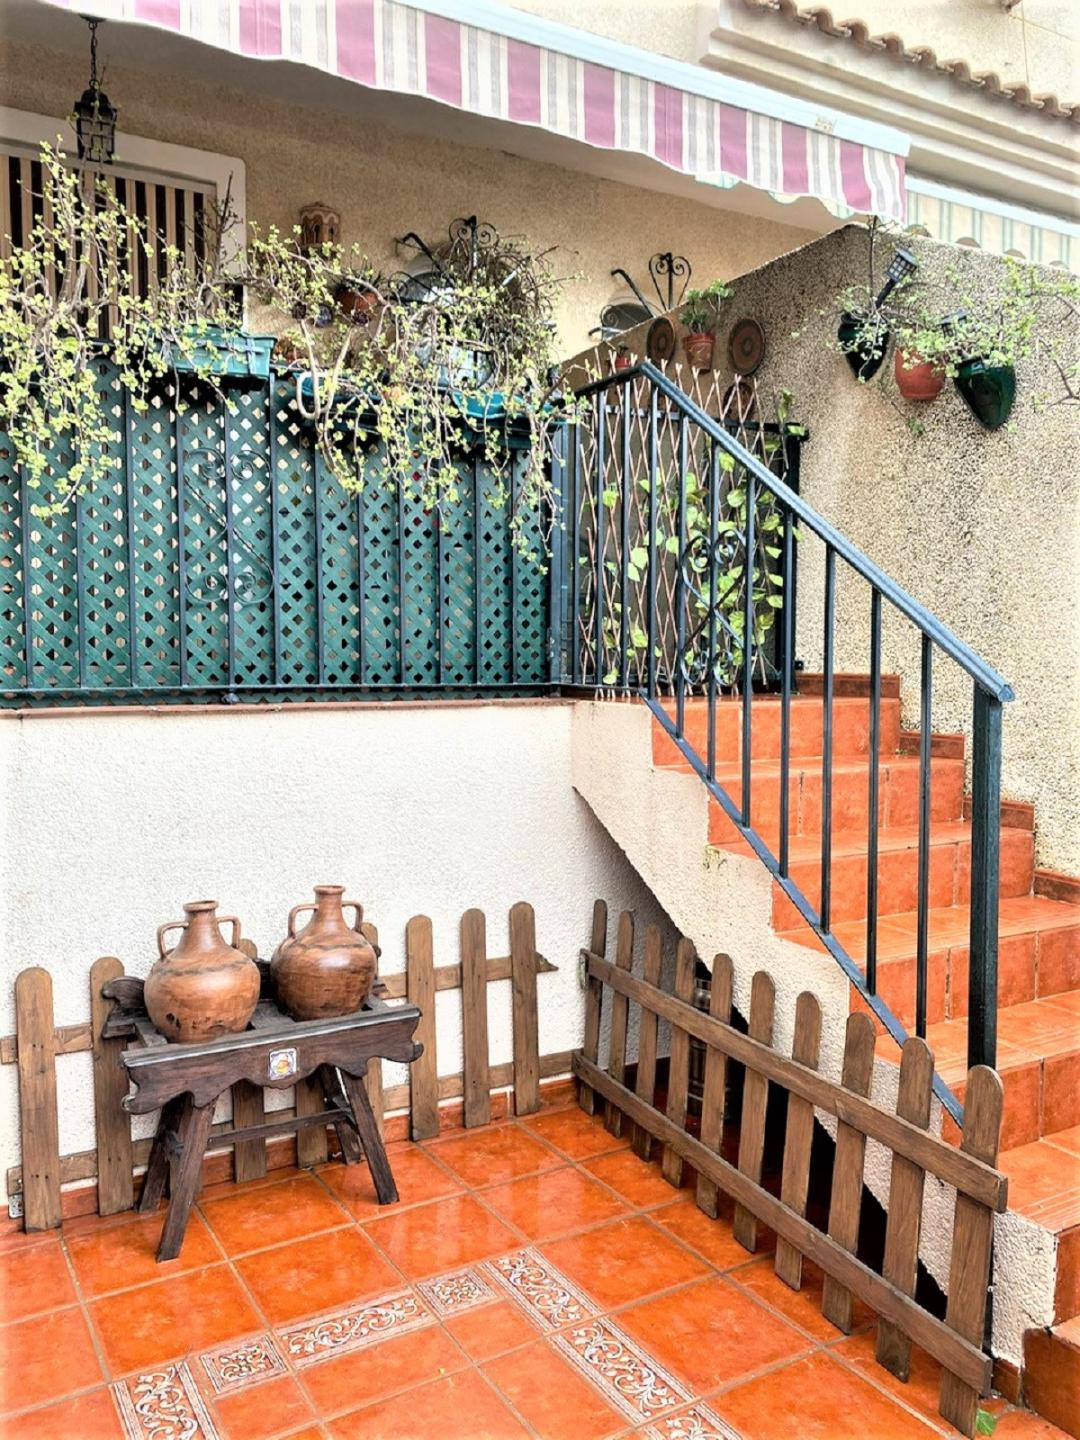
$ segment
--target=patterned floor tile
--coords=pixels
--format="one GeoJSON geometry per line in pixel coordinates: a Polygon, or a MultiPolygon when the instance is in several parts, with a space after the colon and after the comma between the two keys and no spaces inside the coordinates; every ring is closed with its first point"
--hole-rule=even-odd
{"type": "Polygon", "coordinates": [[[485,1272],[544,1329],[551,1330],[585,1321],[597,1313],[596,1307],[576,1286],[560,1273],[535,1250],[527,1249],[503,1256],[485,1265],[485,1272]]]}
{"type": "Polygon", "coordinates": [[[689,1401],[692,1396],[672,1375],[657,1364],[642,1346],[610,1321],[602,1318],[561,1332],[554,1337],[552,1344],[615,1405],[633,1422],[652,1419],[689,1401]]]}
{"type": "Polygon", "coordinates": [[[198,1358],[213,1392],[217,1394],[234,1390],[286,1373],[287,1368],[270,1334],[264,1334],[239,1342],[234,1342],[205,1353],[198,1358]]]}
{"type": "Polygon", "coordinates": [[[416,1288],[441,1319],[496,1300],[496,1293],[478,1269],[469,1268],[419,1283],[416,1288]]]}
{"type": "Polygon", "coordinates": [[[187,1361],[174,1365],[169,1365],[114,1384],[111,1388],[117,1403],[128,1440],[220,1440],[219,1432],[213,1422],[195,1383],[187,1361]]]}
{"type": "Polygon", "coordinates": [[[422,1298],[410,1291],[405,1290],[359,1305],[347,1307],[331,1315],[323,1316],[279,1331],[281,1344],[291,1363],[299,1368],[324,1360],[333,1355],[365,1348],[391,1335],[396,1335],[434,1323],[434,1315],[422,1298]]]}

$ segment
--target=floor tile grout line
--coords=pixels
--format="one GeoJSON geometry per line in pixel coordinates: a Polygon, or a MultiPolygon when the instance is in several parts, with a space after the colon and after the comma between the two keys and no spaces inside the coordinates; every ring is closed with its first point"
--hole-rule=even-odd
{"type": "Polygon", "coordinates": [[[856,1365],[845,1356],[841,1355],[835,1347],[831,1352],[834,1358],[847,1370],[872,1386],[878,1393],[883,1395],[906,1412],[915,1416],[933,1428],[940,1435],[949,1437],[952,1429],[945,1429],[940,1422],[943,1417],[930,1417],[876,1379],[871,1372],[856,1365]]]}

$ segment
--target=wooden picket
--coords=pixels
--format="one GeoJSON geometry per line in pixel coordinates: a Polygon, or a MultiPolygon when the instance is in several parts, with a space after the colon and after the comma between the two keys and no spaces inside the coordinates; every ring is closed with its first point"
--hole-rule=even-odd
{"type": "MultiPolygon", "coordinates": [[[[533,907],[521,901],[509,910],[510,954],[487,956],[485,915],[479,910],[466,911],[460,925],[460,960],[436,966],[432,920],[415,915],[405,928],[405,968],[379,978],[379,997],[391,1002],[407,998],[423,1012],[415,1037],[425,1046],[404,1085],[384,1086],[381,1061],[370,1061],[364,1084],[381,1130],[388,1112],[407,1112],[408,1133],[416,1140],[439,1134],[445,1101],[463,1098],[465,1126],[484,1124],[492,1115],[492,1094],[512,1087],[515,1114],[528,1114],[540,1107],[540,1081],[569,1072],[570,1053],[540,1056],[537,1017],[537,977],[558,968],[537,952],[533,907]],[[462,994],[463,1072],[439,1074],[435,1017],[436,994],[452,989],[462,994]],[[491,1065],[488,1046],[487,985],[498,980],[512,981],[513,1064],[491,1065]]],[[[120,1106],[129,1084],[120,1056],[126,1042],[102,1034],[114,1004],[102,995],[102,986],[124,974],[120,960],[105,956],[90,971],[90,1023],[54,1027],[51,977],[39,966],[22,971],[15,983],[17,1034],[0,1038],[0,1063],[18,1064],[22,1163],[7,1170],[8,1194],[22,1195],[27,1229],[50,1229],[61,1222],[61,1185],[96,1178],[99,1213],[109,1215],[132,1207],[135,1195],[134,1168],[146,1164],[150,1142],[132,1140],[130,1116],[120,1106]],[[74,1155],[60,1155],[57,1110],[57,1056],[82,1051],[93,1052],[96,1148],[74,1155]]],[[[324,1162],[331,1155],[328,1125],[289,1123],[322,1114],[338,1084],[336,1072],[314,1074],[296,1083],[292,1109],[273,1112],[284,1133],[295,1128],[296,1164],[307,1167],[324,1162]]],[[[229,1145],[231,1131],[246,1131],[265,1119],[263,1090],[245,1082],[232,1087],[232,1120],[212,1127],[211,1144],[215,1151],[229,1145]]],[[[233,1144],[232,1173],[236,1180],[255,1179],[268,1173],[267,1138],[242,1138],[233,1144]]],[[[347,1125],[335,1130],[339,1147],[347,1152],[354,1142],[347,1125]]],[[[378,949],[377,928],[361,916],[360,929],[378,949]]],[[[255,946],[245,939],[240,944],[255,959],[255,946]]]]}
{"type": "MultiPolygon", "coordinates": [[[[641,979],[621,954],[614,965],[602,953],[607,911],[592,932],[600,947],[582,952],[587,992],[585,1046],[572,1057],[585,1108],[620,1114],[634,1126],[634,1149],[647,1156],[655,1140],[663,1146],[663,1172],[672,1184],[681,1184],[685,1164],[697,1172],[697,1204],[715,1219],[721,1191],[735,1201],[734,1235],[750,1253],[757,1247],[759,1225],[769,1226],[777,1236],[774,1273],[794,1290],[801,1286],[804,1258],[824,1272],[822,1313],[839,1331],[850,1331],[854,1299],[868,1306],[878,1317],[876,1358],[900,1380],[908,1377],[912,1344],[941,1362],[940,1413],[966,1434],[974,1435],[979,1396],[989,1392],[992,1362],[983,1349],[994,1215],[1007,1207],[1007,1180],[996,1170],[1003,1090],[999,1076],[983,1066],[969,1072],[962,1143],[958,1149],[928,1132],[933,1060],[923,1040],[911,1039],[904,1047],[896,1112],[870,1101],[875,1035],[868,1016],[853,1013],[848,1020],[840,1082],[818,1073],[822,1010],[808,991],[797,999],[792,1056],[773,1048],[774,986],[764,971],[752,977],[748,1035],[731,1024],[732,968],[728,956],[715,956],[708,1014],[692,1004],[693,950],[685,939],[677,947],[674,994],[662,990],[659,936],[647,930],[641,979]],[[956,1189],[948,1301],[944,1321],[915,1300],[921,1209],[926,1175],[956,1189]],[[871,1138],[892,1152],[891,1192],[882,1274],[857,1258],[866,1143],[871,1138]],[[837,1127],[827,1231],[806,1218],[815,1109],[835,1118],[837,1127]],[[779,1198],[762,1184],[766,1114],[771,1090],[786,1092],[787,1111],[779,1198]],[[744,1068],[739,1153],[735,1165],[721,1155],[727,1073],[732,1062],[744,1068]],[[689,1132],[685,1100],[691,1036],[706,1047],[700,1135],[689,1132]],[[657,1105],[656,1027],[661,1019],[672,1027],[664,1108],[657,1105]],[[639,1066],[632,1086],[627,1077],[625,1038],[631,1004],[639,1011],[639,1066]],[[600,1017],[610,1002],[612,1053],[605,1067],[599,1058],[600,1017]]],[[[619,934],[633,936],[628,918],[620,916],[619,934]]]]}

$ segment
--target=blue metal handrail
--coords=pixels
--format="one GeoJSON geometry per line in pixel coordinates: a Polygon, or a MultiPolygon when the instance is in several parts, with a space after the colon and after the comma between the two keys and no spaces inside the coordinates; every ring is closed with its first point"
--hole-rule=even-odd
{"type": "MultiPolygon", "coordinates": [[[[584,648],[593,647],[595,673],[590,675],[575,633],[570,680],[603,689],[606,652],[604,625],[605,570],[619,567],[618,688],[631,689],[627,639],[627,573],[632,562],[625,522],[636,483],[648,493],[647,535],[638,538],[637,580],[645,569],[645,664],[638,663],[635,686],[664,730],[890,1034],[902,1045],[908,1031],[877,991],[877,875],[880,774],[881,641],[883,600],[915,625],[921,636],[921,732],[920,736],[915,1030],[926,1035],[928,992],[932,660],[935,649],[958,664],[973,681],[974,709],[968,1044],[968,1066],[996,1061],[998,882],[1002,703],[1014,697],[1008,682],[929,611],[907,593],[657,367],[644,361],[577,389],[578,398],[594,400],[595,519],[586,557],[581,556],[582,446],[579,439],[574,467],[574,552],[571,557],[575,626],[585,590],[578,566],[591,563],[593,607],[584,648]],[[816,907],[789,874],[790,713],[794,663],[793,598],[785,593],[782,610],[779,854],[775,854],[753,825],[751,746],[755,621],[756,496],[766,490],[782,516],[781,554],[784,578],[792,576],[796,525],[814,533],[825,545],[821,897],[816,907]],[[834,650],[836,563],[838,558],[870,586],[870,708],[866,964],[864,972],[833,933],[831,911],[834,650]],[[704,436],[710,451],[708,569],[708,663],[703,684],[709,700],[707,755],[701,756],[685,735],[685,703],[688,684],[684,615],[690,596],[686,501],[688,482],[688,425],[704,436]],[[675,608],[674,721],[658,696],[657,637],[663,598],[658,581],[658,398],[678,428],[673,448],[678,479],[677,572],[665,598],[675,608]],[[721,613],[717,598],[720,450],[740,469],[746,488],[740,615],[744,644],[721,613]],[[717,631],[720,626],[738,642],[741,686],[741,797],[737,804],[716,778],[717,631]],[[623,537],[614,563],[607,559],[603,490],[612,485],[613,456],[616,467],[616,503],[622,506],[623,537]],[[629,474],[631,413],[640,419],[640,476],[629,474]],[[622,426],[622,451],[608,435],[608,416],[622,426]],[[604,396],[626,386],[618,403],[607,404],[604,396]]],[[[938,1074],[934,1091],[955,1119],[962,1119],[962,1105],[938,1074]]]]}

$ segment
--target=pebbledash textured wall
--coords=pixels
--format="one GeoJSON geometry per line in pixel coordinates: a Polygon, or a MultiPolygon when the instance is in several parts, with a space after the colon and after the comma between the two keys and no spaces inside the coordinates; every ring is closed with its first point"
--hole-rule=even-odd
{"type": "MultiPolygon", "coordinates": [[[[989,433],[973,418],[951,383],[930,405],[904,401],[896,389],[892,352],[871,384],[857,384],[844,358],[828,346],[838,321],[836,298],[845,286],[865,281],[868,256],[866,230],[850,225],[739,277],[719,316],[716,353],[721,389],[732,379],[726,337],[737,318],[752,317],[765,329],[767,353],[756,378],[770,413],[781,391],[791,391],[791,415],[810,431],[801,452],[801,493],[813,507],[1005,677],[1017,695],[1003,710],[1003,797],[1036,804],[1037,864],[1079,876],[1080,867],[1080,403],[1051,403],[1063,390],[1050,361],[1019,363],[1017,399],[1009,426],[989,433]],[[908,427],[913,419],[925,428],[917,438],[908,427]]],[[[946,273],[959,263],[974,293],[993,294],[1006,261],[983,252],[905,236],[920,262],[919,279],[944,315],[957,304],[946,273]]],[[[836,669],[869,672],[869,589],[837,563],[836,669]]],[[[806,534],[799,545],[797,655],[809,670],[820,668],[823,606],[823,546],[806,534]]],[[[904,724],[918,726],[920,666],[918,634],[887,605],[883,606],[883,666],[902,676],[904,724]]],[[[970,762],[972,683],[956,665],[936,655],[933,682],[934,730],[966,732],[970,762]]],[[[878,279],[895,242],[880,240],[878,279]]],[[[643,353],[643,334],[628,335],[634,354],[643,353]]],[[[592,363],[608,369],[609,357],[590,352],[592,363]]],[[[693,385],[692,375],[681,366],[680,383],[693,385]]]]}
{"type": "MultiPolygon", "coordinates": [[[[315,882],[344,883],[379,929],[386,974],[403,969],[405,924],[416,913],[432,918],[437,965],[459,961],[459,916],[472,905],[486,911],[489,955],[508,954],[507,914],[514,901],[526,899],[535,907],[538,949],[560,969],[539,979],[540,1053],[558,1053],[580,1045],[583,1014],[577,953],[588,941],[593,899],[606,897],[612,915],[629,906],[644,923],[668,923],[626,859],[571,787],[571,705],[567,702],[256,708],[154,712],[72,712],[0,717],[0,973],[9,978],[0,996],[0,1034],[14,1031],[12,978],[25,965],[43,964],[53,976],[57,1025],[88,1019],[88,968],[100,955],[117,955],[131,974],[145,975],[153,961],[156,925],[180,917],[183,900],[216,897],[268,956],[283,935],[290,906],[308,899],[315,882]]],[[[94,1145],[90,1056],[79,1054],[58,1059],[61,1153],[84,1151],[94,1145]]],[[[443,1075],[461,1071],[460,992],[442,992],[437,1007],[438,1066],[443,1075]]],[[[18,1158],[16,1066],[0,1066],[0,1177],[18,1158]]],[[[497,1064],[511,1059],[510,983],[489,986],[491,1058],[497,1064]]],[[[386,1084],[405,1078],[399,1067],[389,1066],[386,1084]]]]}
{"type": "MultiPolygon", "coordinates": [[[[409,134],[371,118],[380,101],[362,87],[322,77],[297,77],[296,67],[264,67],[252,80],[281,75],[279,95],[266,94],[266,86],[243,92],[194,75],[155,68],[155,44],[146,40],[144,67],[128,68],[114,60],[108,62],[108,92],[121,108],[120,127],[128,134],[240,158],[245,163],[248,219],[292,231],[302,205],[321,200],[341,211],[343,244],[358,244],[377,266],[391,272],[412,256],[395,250],[394,238],[414,230],[432,244],[441,240],[453,218],[474,214],[540,250],[553,249],[556,272],[569,278],[557,313],[563,354],[584,346],[603,306],[625,287],[609,273],[619,264],[647,285],[646,263],[653,252],[673,250],[689,257],[700,280],[738,274],[811,238],[806,231],[783,223],[784,209],[778,205],[776,221],[731,213],[669,194],[661,194],[490,149],[454,143],[443,136],[454,115],[428,103],[430,129],[409,134]],[[333,96],[338,108],[314,102],[319,96],[333,96]]],[[[84,37],[75,55],[5,41],[0,20],[0,93],[6,106],[48,116],[65,116],[86,80],[84,37]]],[[[58,15],[56,24],[71,25],[73,17],[58,15]]]]}

